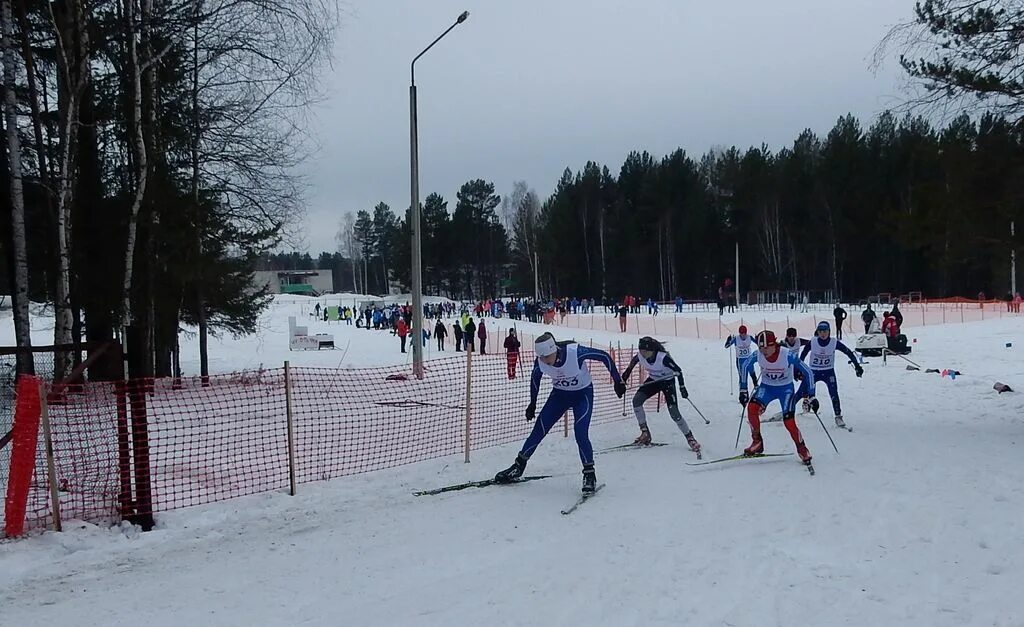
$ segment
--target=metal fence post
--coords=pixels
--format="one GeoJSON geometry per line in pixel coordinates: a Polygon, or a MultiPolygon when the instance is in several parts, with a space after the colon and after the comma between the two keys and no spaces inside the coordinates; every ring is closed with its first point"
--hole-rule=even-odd
{"type": "Polygon", "coordinates": [[[290,495],[295,496],[297,483],[295,461],[294,431],[293,416],[293,404],[291,387],[290,366],[290,361],[284,361],[284,377],[286,408],[288,460],[290,495]]]}

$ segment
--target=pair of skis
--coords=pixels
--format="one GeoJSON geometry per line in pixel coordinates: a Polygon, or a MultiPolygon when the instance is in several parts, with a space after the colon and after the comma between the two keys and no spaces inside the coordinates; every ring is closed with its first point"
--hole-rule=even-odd
{"type": "MultiPolygon", "coordinates": [[[[603,453],[634,449],[643,449],[647,448],[667,446],[668,443],[661,442],[653,442],[646,444],[636,443],[632,443],[615,446],[599,450],[598,453],[603,453]]],[[[703,459],[701,450],[697,450],[692,452],[695,452],[698,460],[703,459]]]]}
{"type": "MultiPolygon", "coordinates": [[[[499,483],[492,479],[460,483],[429,490],[419,491],[413,493],[414,496],[423,496],[436,495],[449,492],[459,491],[471,488],[480,488],[497,485],[510,485],[543,479],[551,478],[551,475],[533,475],[531,476],[524,476],[509,483],[499,483]]],[[[578,497],[576,501],[561,511],[561,515],[569,515],[604,488],[606,484],[603,483],[596,486],[596,489],[592,492],[584,492],[578,497]]]]}
{"type": "MultiPolygon", "coordinates": [[[[793,453],[765,453],[753,455],[741,454],[713,460],[690,463],[686,465],[695,466],[701,466],[733,461],[749,460],[774,457],[784,457],[791,456],[793,453]]],[[[807,469],[810,475],[815,475],[815,470],[810,460],[802,463],[807,469]]]]}

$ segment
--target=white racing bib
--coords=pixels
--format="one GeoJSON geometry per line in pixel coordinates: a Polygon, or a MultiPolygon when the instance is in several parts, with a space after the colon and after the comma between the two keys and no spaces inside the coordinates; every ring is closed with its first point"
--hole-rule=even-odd
{"type": "Polygon", "coordinates": [[[736,351],[736,359],[746,359],[751,355],[753,342],[753,336],[749,335],[744,339],[738,335],[734,337],[734,343],[736,351]]]}
{"type": "Polygon", "coordinates": [[[570,343],[565,347],[566,355],[564,364],[560,366],[549,365],[538,359],[537,363],[542,373],[551,378],[554,390],[573,391],[584,389],[592,385],[592,380],[588,369],[580,367],[578,355],[578,344],[570,343]]]}
{"type": "Polygon", "coordinates": [[[761,385],[778,386],[783,386],[792,385],[794,379],[792,366],[789,362],[789,357],[790,351],[784,347],[778,346],[778,358],[773,362],[770,361],[759,351],[757,355],[758,364],[760,368],[761,380],[761,385]]]}
{"type": "Polygon", "coordinates": [[[649,362],[641,355],[639,355],[639,362],[647,372],[651,380],[660,381],[670,379],[676,376],[676,372],[663,364],[667,354],[663,352],[657,352],[654,359],[653,363],[649,362]]]}
{"type": "Polygon", "coordinates": [[[809,367],[813,370],[829,370],[834,368],[835,360],[835,354],[837,343],[837,339],[831,336],[828,342],[825,346],[821,346],[818,337],[811,340],[811,349],[808,355],[809,359],[809,367]]]}

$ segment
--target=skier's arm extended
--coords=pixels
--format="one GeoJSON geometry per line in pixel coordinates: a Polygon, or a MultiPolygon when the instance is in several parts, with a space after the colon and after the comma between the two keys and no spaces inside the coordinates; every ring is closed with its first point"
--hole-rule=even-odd
{"type": "Polygon", "coordinates": [[[577,352],[581,368],[585,360],[591,360],[596,361],[604,365],[608,370],[616,384],[622,383],[622,379],[615,363],[610,354],[602,350],[579,346],[577,352]]]}
{"type": "Polygon", "coordinates": [[[628,381],[632,371],[639,362],[639,355],[634,355],[630,361],[627,367],[623,372],[621,378],[623,382],[628,381]]]}
{"type": "Polygon", "coordinates": [[[539,392],[541,379],[543,375],[537,359],[535,358],[533,370],[531,375],[530,392],[530,405],[536,405],[537,397],[539,392]]]}

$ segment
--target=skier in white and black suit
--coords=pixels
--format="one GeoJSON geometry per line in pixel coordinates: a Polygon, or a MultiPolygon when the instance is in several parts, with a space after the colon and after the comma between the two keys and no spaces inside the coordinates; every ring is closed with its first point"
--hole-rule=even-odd
{"type": "Polygon", "coordinates": [[[676,397],[675,380],[679,380],[679,395],[684,399],[689,398],[681,369],[661,343],[650,337],[644,337],[639,340],[639,353],[632,358],[622,376],[623,382],[627,381],[633,369],[639,364],[647,371],[648,377],[639,387],[632,400],[632,404],[641,432],[634,444],[649,445],[652,440],[643,405],[649,399],[659,393],[663,393],[670,416],[685,437],[692,451],[699,452],[701,448],[686,421],[679,411],[676,397]]]}

